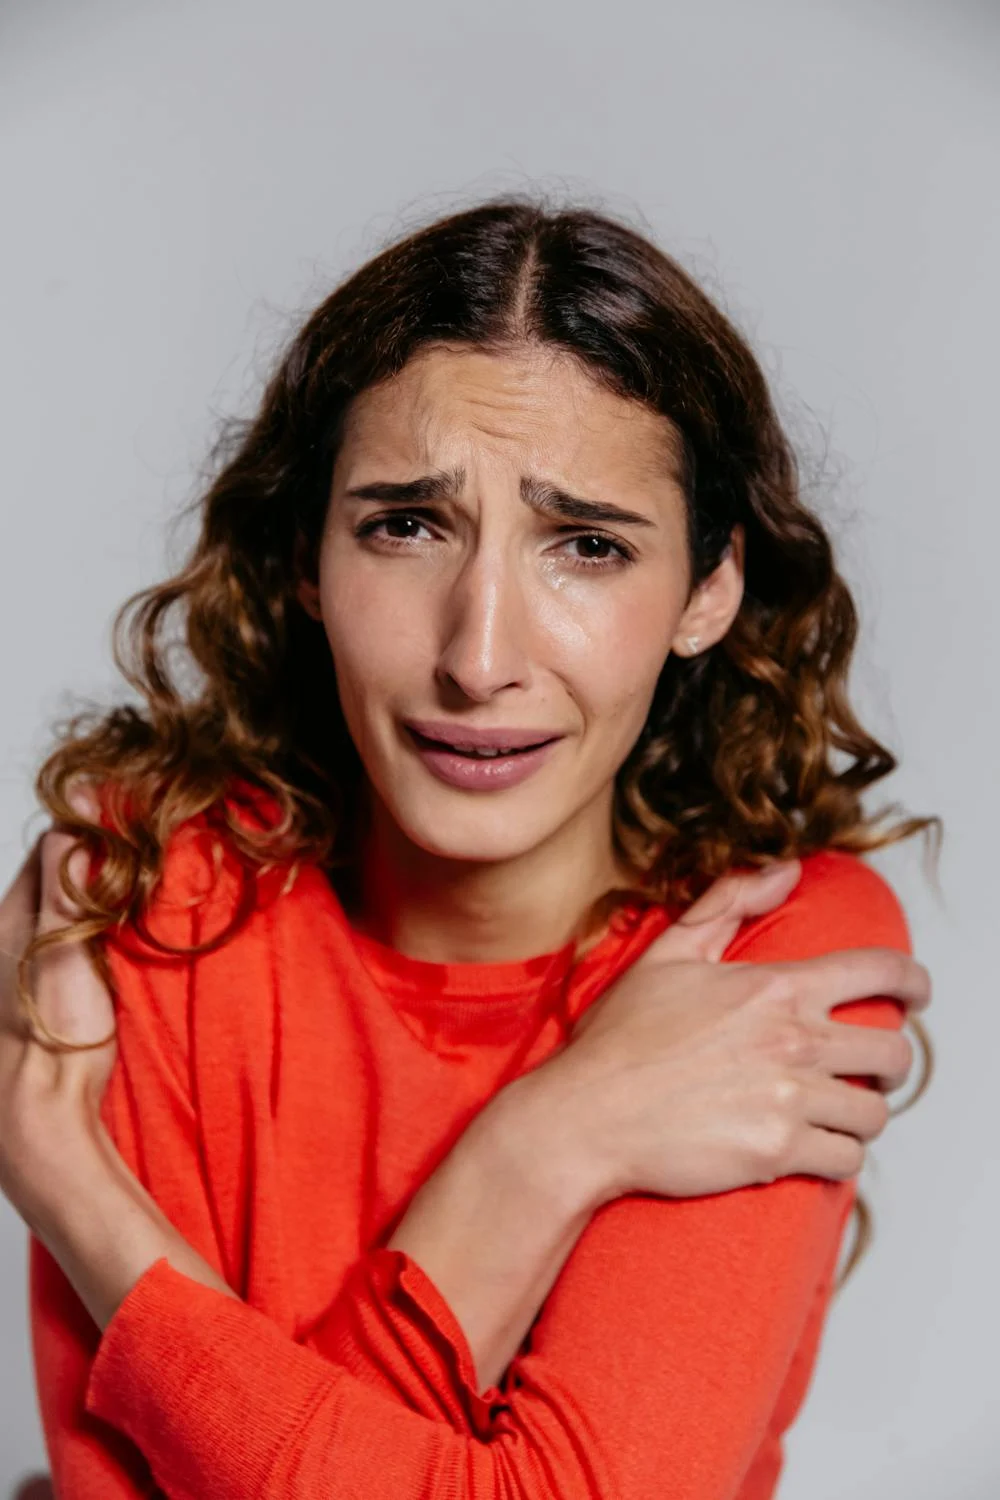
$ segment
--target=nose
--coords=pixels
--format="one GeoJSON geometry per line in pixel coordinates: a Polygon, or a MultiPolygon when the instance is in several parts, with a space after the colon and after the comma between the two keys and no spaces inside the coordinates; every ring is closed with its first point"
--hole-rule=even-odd
{"type": "Polygon", "coordinates": [[[489,555],[482,549],[471,555],[449,591],[443,633],[444,637],[437,665],[437,677],[445,687],[458,688],[465,698],[484,703],[506,688],[527,686],[530,662],[525,649],[528,629],[526,604],[510,563],[495,553],[489,555]]]}

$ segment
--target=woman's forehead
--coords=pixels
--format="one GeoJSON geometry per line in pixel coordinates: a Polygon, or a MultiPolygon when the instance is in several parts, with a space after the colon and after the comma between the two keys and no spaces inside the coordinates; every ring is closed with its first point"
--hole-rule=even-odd
{"type": "Polygon", "coordinates": [[[354,472],[373,463],[379,467],[439,464],[460,453],[522,463],[530,458],[533,470],[555,465],[563,479],[604,476],[639,484],[678,479],[679,435],[670,420],[642,404],[614,394],[581,367],[579,361],[555,350],[497,355],[479,350],[435,350],[415,356],[394,378],[360,393],[352,404],[344,426],[341,471],[346,483],[345,464],[354,472]]]}

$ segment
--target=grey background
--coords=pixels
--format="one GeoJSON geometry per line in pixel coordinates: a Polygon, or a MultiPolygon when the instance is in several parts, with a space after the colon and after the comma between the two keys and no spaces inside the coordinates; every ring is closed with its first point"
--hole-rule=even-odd
{"type": "MultiPolygon", "coordinates": [[[[789,1441],[782,1500],[984,1500],[1000,1491],[1000,1450],[988,1417],[998,1406],[996,1069],[1000,1038],[994,964],[997,812],[996,485],[998,18],[993,6],[648,0],[605,7],[511,0],[495,9],[444,0],[349,7],[304,0],[204,0],[166,5],[37,1],[0,8],[2,542],[0,584],[3,667],[0,727],[0,878],[5,886],[40,825],[29,788],[51,721],[77,694],[121,695],[107,650],[110,615],[129,592],[163,575],[185,539],[168,544],[167,520],[191,492],[218,413],[245,407],[293,320],[389,235],[500,189],[539,186],[625,213],[698,273],[755,340],[795,430],[814,451],[829,446],[823,501],[861,610],[864,636],[853,684],[863,719],[903,757],[886,794],[947,821],[940,901],[924,878],[916,840],[879,859],[907,907],[918,953],[934,973],[937,1074],[929,1094],[876,1143],[863,1179],[877,1216],[876,1246],[832,1312],[815,1381],[789,1441]]],[[[44,1460],[26,1340],[24,1233],[0,1201],[0,1496],[44,1460]]]]}

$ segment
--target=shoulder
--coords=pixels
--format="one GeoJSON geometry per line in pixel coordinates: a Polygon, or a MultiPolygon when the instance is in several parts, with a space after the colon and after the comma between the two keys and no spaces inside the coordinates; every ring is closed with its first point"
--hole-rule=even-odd
{"type": "MultiPolygon", "coordinates": [[[[155,882],[105,934],[110,971],[114,984],[123,1072],[133,1076],[169,1068],[177,1081],[185,1078],[194,1037],[213,1027],[219,1015],[240,1018],[250,1027],[271,1014],[273,969],[271,960],[272,912],[288,875],[287,864],[276,865],[259,876],[244,866],[227,838],[226,818],[251,826],[269,810],[228,793],[223,804],[178,822],[162,841],[155,882]]],[[[114,828],[105,804],[101,821],[114,828]]]]}
{"type": "MultiPolygon", "coordinates": [[[[157,948],[187,947],[204,942],[230,925],[238,926],[256,910],[270,903],[288,876],[287,863],[254,873],[238,856],[226,829],[227,820],[257,832],[272,824],[278,812],[276,800],[242,782],[234,781],[222,800],[211,809],[178,821],[163,841],[155,869],[144,890],[136,891],[128,918],[120,919],[108,936],[113,945],[128,953],[133,959],[163,957],[157,948]]],[[[105,790],[102,796],[101,822],[112,830],[117,825],[105,790]]]]}
{"type": "Polygon", "coordinates": [[[912,939],[905,912],[890,882],[859,854],[829,848],[801,858],[802,877],[779,908],[746,922],[725,954],[728,958],[803,959],[843,948],[885,946],[912,953],[912,939]]]}

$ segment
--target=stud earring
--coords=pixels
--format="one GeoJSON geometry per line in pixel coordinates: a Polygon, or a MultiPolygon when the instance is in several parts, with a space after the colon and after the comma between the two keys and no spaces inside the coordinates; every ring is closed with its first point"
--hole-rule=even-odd
{"type": "Polygon", "coordinates": [[[692,653],[696,652],[700,640],[700,636],[690,636],[686,638],[686,645],[692,653]]]}

